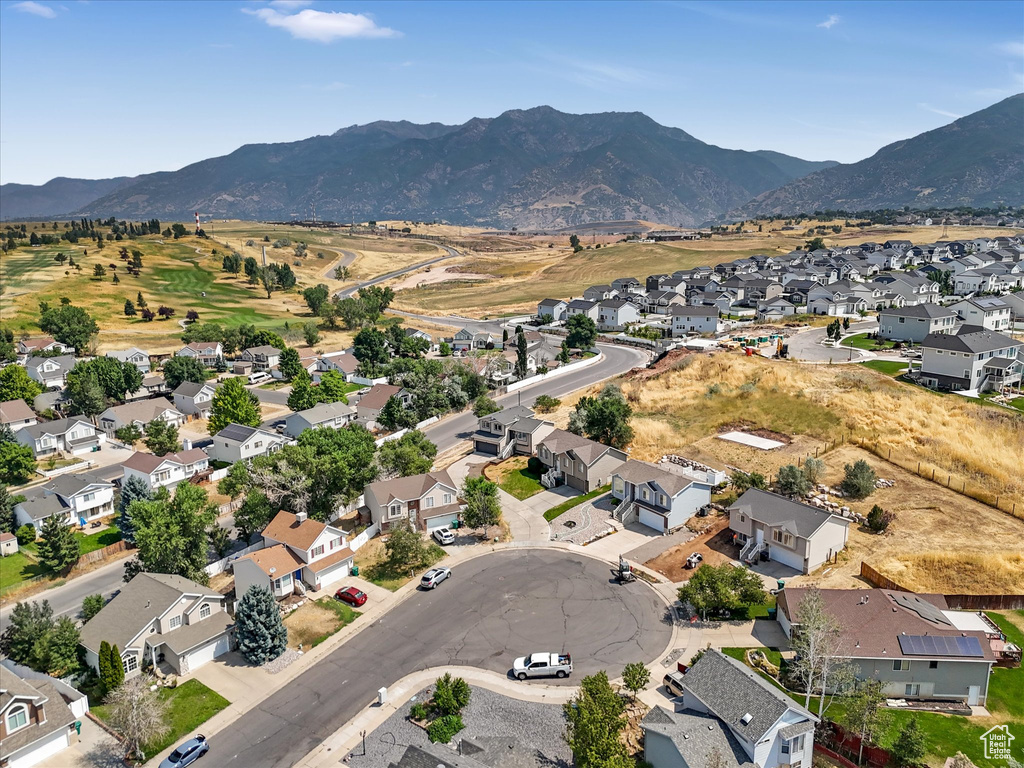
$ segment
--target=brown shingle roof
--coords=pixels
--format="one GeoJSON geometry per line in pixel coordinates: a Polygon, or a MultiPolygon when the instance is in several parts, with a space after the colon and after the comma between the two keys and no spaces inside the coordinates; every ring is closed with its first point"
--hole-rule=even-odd
{"type": "Polygon", "coordinates": [[[380,504],[386,504],[395,499],[403,501],[421,498],[426,492],[439,483],[455,488],[457,488],[445,469],[434,472],[375,482],[367,486],[380,504]]]}
{"type": "Polygon", "coordinates": [[[169,453],[163,456],[156,456],[152,454],[141,452],[136,452],[124,462],[122,466],[144,473],[149,474],[165,461],[171,461],[184,465],[209,458],[202,449],[194,448],[189,450],[176,453],[169,453]]]}
{"type": "Polygon", "coordinates": [[[266,574],[278,578],[285,574],[290,573],[302,567],[305,563],[299,558],[286,546],[282,544],[278,544],[243,556],[239,560],[249,560],[256,564],[266,574]]]}
{"type": "Polygon", "coordinates": [[[323,523],[308,518],[300,523],[295,515],[285,511],[280,511],[263,531],[264,537],[289,545],[296,549],[307,550],[327,526],[323,523]]]}
{"type": "Polygon", "coordinates": [[[401,387],[388,384],[376,384],[371,388],[369,392],[358,401],[357,406],[377,410],[382,409],[389,399],[401,391],[401,387]]]}
{"type": "Polygon", "coordinates": [[[22,398],[0,403],[0,423],[7,424],[36,418],[35,414],[22,398]]]}
{"type": "Polygon", "coordinates": [[[313,573],[318,573],[336,564],[355,557],[353,551],[348,547],[343,547],[325,557],[311,563],[307,566],[313,573]]]}

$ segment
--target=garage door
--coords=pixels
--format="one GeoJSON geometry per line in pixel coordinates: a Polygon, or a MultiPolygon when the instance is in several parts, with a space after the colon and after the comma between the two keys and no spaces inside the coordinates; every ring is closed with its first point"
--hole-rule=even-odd
{"type": "Polygon", "coordinates": [[[25,754],[12,760],[7,764],[9,768],[28,768],[35,765],[49,757],[58,753],[69,746],[68,730],[61,730],[47,737],[44,741],[38,742],[25,754]]]}
{"type": "Polygon", "coordinates": [[[457,515],[453,513],[449,514],[425,519],[424,522],[428,533],[438,528],[450,526],[452,520],[457,519],[457,515]]]}
{"type": "Polygon", "coordinates": [[[319,584],[320,588],[325,588],[349,575],[349,562],[347,561],[336,565],[319,573],[319,584]]]}
{"type": "Polygon", "coordinates": [[[229,636],[225,634],[204,646],[190,653],[188,659],[188,667],[190,672],[194,672],[198,668],[230,650],[230,641],[229,636]]]}
{"type": "Polygon", "coordinates": [[[804,570],[804,564],[802,556],[791,550],[772,546],[770,549],[770,559],[774,561],[779,562],[793,568],[802,573],[804,570]]]}
{"type": "Polygon", "coordinates": [[[659,532],[664,532],[664,521],[663,517],[643,507],[639,507],[639,522],[659,532]]]}
{"type": "Polygon", "coordinates": [[[496,444],[483,441],[475,441],[475,452],[488,455],[497,455],[498,451],[498,447],[496,444]]]}

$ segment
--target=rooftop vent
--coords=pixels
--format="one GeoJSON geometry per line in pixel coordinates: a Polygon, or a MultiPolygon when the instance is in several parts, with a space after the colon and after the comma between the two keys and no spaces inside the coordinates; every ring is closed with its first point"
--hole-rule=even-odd
{"type": "Polygon", "coordinates": [[[752,716],[750,713],[746,713],[741,719],[741,723],[745,725],[749,724],[752,720],[752,716]]]}

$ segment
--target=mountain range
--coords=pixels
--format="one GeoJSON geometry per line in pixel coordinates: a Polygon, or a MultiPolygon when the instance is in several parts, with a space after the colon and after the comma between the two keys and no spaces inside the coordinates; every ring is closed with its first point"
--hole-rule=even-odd
{"type": "Polygon", "coordinates": [[[571,115],[546,107],[509,111],[493,118],[474,118],[461,125],[374,122],[291,143],[246,145],[225,156],[204,160],[176,171],[105,180],[55,179],[41,186],[6,184],[0,187],[0,209],[4,218],[80,215],[95,217],[187,219],[197,210],[205,217],[277,220],[308,217],[315,206],[317,217],[324,220],[413,219],[524,228],[560,228],[601,220],[640,219],[684,226],[763,213],[791,213],[828,207],[863,208],[957,204],[978,205],[1024,202],[1024,98],[1021,94],[944,127],[889,146],[860,163],[813,162],[775,152],[725,149],[699,140],[679,129],[660,125],[640,112],[571,115]]]}

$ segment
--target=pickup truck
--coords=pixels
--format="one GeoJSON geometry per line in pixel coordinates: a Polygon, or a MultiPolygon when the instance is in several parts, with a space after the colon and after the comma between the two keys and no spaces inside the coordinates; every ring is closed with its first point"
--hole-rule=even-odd
{"type": "Polygon", "coordinates": [[[520,680],[524,680],[530,677],[553,676],[560,678],[565,678],[571,673],[573,668],[570,654],[546,653],[534,653],[527,656],[515,659],[513,667],[513,675],[520,680]]]}

